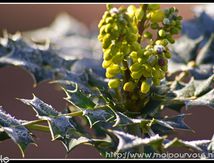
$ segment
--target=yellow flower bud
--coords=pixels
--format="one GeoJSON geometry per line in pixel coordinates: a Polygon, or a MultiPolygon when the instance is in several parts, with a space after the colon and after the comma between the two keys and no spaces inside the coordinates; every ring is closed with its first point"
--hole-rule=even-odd
{"type": "Polygon", "coordinates": [[[143,81],[141,85],[141,92],[144,94],[148,93],[150,89],[150,85],[145,81],[143,81]]]}
{"type": "Polygon", "coordinates": [[[120,71],[120,67],[116,64],[112,64],[105,70],[110,74],[114,74],[115,75],[119,73],[120,71]]]}
{"type": "Polygon", "coordinates": [[[165,57],[169,59],[170,57],[171,59],[171,55],[172,56],[170,52],[166,52],[164,55],[165,57]]]}
{"type": "Polygon", "coordinates": [[[131,72],[131,77],[136,80],[141,78],[141,77],[143,73],[143,71],[141,70],[139,71],[137,71],[131,72]]]}
{"type": "Polygon", "coordinates": [[[112,61],[110,60],[106,61],[105,59],[102,63],[102,67],[104,68],[108,68],[112,63],[112,61]]]}
{"type": "Polygon", "coordinates": [[[106,71],[105,76],[106,74],[106,78],[110,78],[109,79],[114,77],[116,75],[114,74],[110,74],[110,73],[106,71]]]}
{"type": "Polygon", "coordinates": [[[110,60],[112,58],[111,53],[111,49],[105,49],[103,53],[103,56],[104,60],[110,60]]]}
{"type": "Polygon", "coordinates": [[[118,88],[120,84],[120,80],[118,79],[111,79],[108,83],[109,88],[114,88],[112,89],[117,88],[118,88]]]}
{"type": "Polygon", "coordinates": [[[134,17],[136,11],[136,7],[134,5],[130,5],[129,7],[128,5],[127,12],[127,13],[131,18],[134,17]]]}
{"type": "Polygon", "coordinates": [[[110,33],[112,28],[112,25],[110,24],[106,24],[105,27],[105,31],[106,33],[110,33]]]}
{"type": "Polygon", "coordinates": [[[166,34],[165,30],[161,29],[158,31],[158,35],[161,37],[165,37],[166,35],[166,34]]]}
{"type": "Polygon", "coordinates": [[[103,38],[103,49],[107,49],[110,45],[112,40],[111,37],[111,35],[110,34],[106,34],[103,38]]]}
{"type": "Polygon", "coordinates": [[[129,56],[133,59],[137,59],[138,57],[137,53],[138,52],[135,51],[131,52],[129,56]]]}
{"type": "Polygon", "coordinates": [[[127,82],[126,82],[123,87],[123,90],[129,92],[133,92],[133,91],[135,87],[135,83],[131,81],[127,82]]]}
{"type": "Polygon", "coordinates": [[[134,64],[130,66],[130,71],[138,71],[142,68],[141,64],[137,63],[134,63],[134,64]]]}
{"type": "Polygon", "coordinates": [[[124,54],[123,56],[123,53],[120,52],[118,53],[114,56],[113,55],[112,62],[116,64],[120,64],[122,62],[124,54]]]}
{"type": "Polygon", "coordinates": [[[163,11],[161,10],[156,10],[152,12],[151,13],[151,20],[153,23],[158,22],[162,22],[164,18],[164,16],[165,16],[163,11]]]}

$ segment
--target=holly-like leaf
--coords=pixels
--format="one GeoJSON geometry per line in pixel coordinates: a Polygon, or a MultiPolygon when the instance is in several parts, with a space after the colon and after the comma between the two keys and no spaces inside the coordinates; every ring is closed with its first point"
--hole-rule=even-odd
{"type": "Polygon", "coordinates": [[[80,144],[87,142],[89,140],[84,134],[77,130],[75,122],[73,121],[71,117],[64,115],[60,112],[56,111],[52,106],[47,104],[38,98],[34,95],[32,100],[24,99],[19,99],[24,103],[31,106],[35,111],[40,119],[45,120],[48,122],[49,127],[52,138],[52,140],[59,140],[63,143],[65,147],[68,152],[75,147],[80,144]]]}
{"type": "Polygon", "coordinates": [[[67,96],[65,99],[70,103],[76,107],[80,110],[83,111],[83,116],[85,116],[88,120],[90,127],[94,127],[92,126],[99,122],[107,122],[114,119],[116,117],[115,113],[112,108],[108,105],[107,100],[99,89],[90,90],[90,89],[85,90],[84,87],[79,87],[79,84],[69,81],[71,82],[67,83],[66,87],[70,86],[73,86],[73,89],[71,90],[65,88],[64,90],[67,96]]]}
{"type": "Polygon", "coordinates": [[[198,106],[196,105],[203,106],[207,106],[213,108],[214,104],[213,93],[213,84],[214,74],[207,79],[205,80],[196,80],[192,78],[189,83],[186,84],[183,88],[176,90],[172,91],[172,92],[174,95],[174,97],[170,97],[164,102],[167,102],[168,104],[166,105],[178,104],[182,106],[182,105],[191,106],[198,106]],[[168,99],[168,102],[167,101],[168,99]]]}
{"type": "Polygon", "coordinates": [[[88,119],[90,127],[91,128],[97,123],[102,122],[107,123],[111,120],[114,119],[115,116],[113,111],[110,109],[108,108],[104,110],[100,109],[90,110],[85,110],[83,114],[88,119]]]}
{"type": "Polygon", "coordinates": [[[60,113],[50,105],[47,104],[38,98],[33,94],[33,99],[29,100],[30,99],[18,99],[22,102],[27,105],[29,105],[33,108],[36,113],[37,118],[38,117],[45,118],[51,117],[55,117],[59,116],[60,113]]]}
{"type": "Polygon", "coordinates": [[[212,90],[206,94],[205,94],[202,96],[193,100],[185,100],[185,103],[187,107],[190,106],[206,106],[211,108],[214,109],[214,89],[212,90]]]}
{"type": "Polygon", "coordinates": [[[155,120],[157,121],[155,122],[167,128],[177,129],[190,130],[190,127],[185,124],[184,119],[187,114],[179,114],[181,115],[177,115],[175,116],[162,119],[155,120]]]}
{"type": "Polygon", "coordinates": [[[214,134],[213,136],[210,143],[207,148],[210,153],[213,153],[214,151],[214,134]]]}
{"type": "Polygon", "coordinates": [[[208,36],[210,36],[214,31],[214,23],[213,18],[209,16],[206,12],[202,12],[200,15],[195,18],[191,20],[185,21],[183,22],[182,33],[188,35],[188,37],[192,38],[193,39],[199,38],[201,36],[205,34],[208,36]]]}
{"type": "Polygon", "coordinates": [[[108,130],[109,133],[112,134],[118,138],[118,143],[117,147],[116,152],[122,152],[127,150],[132,149],[135,147],[147,145],[151,145],[156,150],[162,149],[162,145],[164,138],[165,137],[159,137],[161,136],[157,135],[147,138],[142,138],[126,133],[125,133],[122,131],[112,130],[108,130]]]}
{"type": "Polygon", "coordinates": [[[10,115],[5,113],[1,107],[0,112],[0,125],[2,129],[2,132],[0,132],[1,138],[1,140],[4,140],[9,137],[10,138],[17,144],[21,152],[23,157],[24,157],[24,152],[26,148],[29,144],[34,144],[34,141],[29,130],[22,125],[19,120],[15,119],[15,118],[10,116],[10,115]]]}
{"type": "MultiPolygon", "coordinates": [[[[72,104],[73,105],[82,109],[83,110],[92,110],[95,106],[96,104],[91,100],[89,99],[91,98],[81,92],[81,90],[78,90],[78,88],[74,91],[72,90],[66,90],[66,94],[67,94],[66,100],[72,104]]],[[[78,87],[78,86],[77,84],[76,87],[78,87]]]]}
{"type": "Polygon", "coordinates": [[[182,89],[176,90],[173,92],[176,94],[177,98],[184,99],[184,98],[195,97],[199,97],[204,94],[211,90],[212,88],[212,84],[214,80],[212,79],[214,79],[214,75],[213,75],[208,78],[209,79],[203,80],[195,80],[193,77],[182,89]]]}
{"type": "MultiPolygon", "coordinates": [[[[203,39],[203,37],[200,37],[196,39],[192,39],[187,36],[188,35],[184,35],[178,39],[172,46],[172,50],[173,56],[175,55],[180,58],[181,63],[187,63],[192,60],[195,60],[197,55],[197,51],[199,47],[200,43],[203,39]]],[[[170,69],[169,70],[170,72],[170,69]]]]}
{"type": "Polygon", "coordinates": [[[207,64],[212,63],[213,65],[214,61],[214,55],[213,57],[214,48],[214,34],[212,34],[209,39],[208,41],[200,51],[198,55],[197,54],[196,63],[199,64],[207,64]]]}
{"type": "Polygon", "coordinates": [[[65,71],[65,70],[70,68],[70,67],[73,63],[73,61],[67,61],[60,57],[56,55],[56,52],[52,49],[49,48],[43,49],[38,48],[35,44],[31,42],[27,42],[23,37],[14,35],[16,36],[12,36],[8,37],[2,39],[5,40],[0,42],[0,51],[4,51],[7,53],[0,54],[0,65],[2,66],[9,65],[13,65],[23,67],[34,75],[37,81],[40,81],[46,79],[55,79],[58,72],[65,71]]]}
{"type": "Polygon", "coordinates": [[[1,129],[0,127],[0,142],[4,140],[11,138],[5,133],[3,128],[1,129]]]}
{"type": "Polygon", "coordinates": [[[201,80],[209,78],[210,76],[214,74],[214,64],[210,63],[211,64],[202,64],[196,67],[192,68],[192,67],[188,69],[188,70],[193,77],[198,80],[201,80]]]}
{"type": "Polygon", "coordinates": [[[204,151],[204,145],[207,149],[207,147],[210,142],[210,140],[202,140],[188,141],[184,141],[177,138],[176,138],[172,140],[167,142],[164,146],[165,149],[168,149],[170,147],[185,147],[189,149],[193,149],[197,151],[202,152],[204,151]]]}

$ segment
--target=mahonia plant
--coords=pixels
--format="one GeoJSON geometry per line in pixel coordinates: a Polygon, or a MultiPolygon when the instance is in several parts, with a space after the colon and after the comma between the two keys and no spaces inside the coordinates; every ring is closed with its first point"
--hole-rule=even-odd
{"type": "Polygon", "coordinates": [[[148,102],[147,97],[150,92],[150,87],[159,85],[161,80],[164,78],[168,68],[168,60],[172,57],[167,44],[174,44],[173,35],[178,34],[181,29],[181,23],[182,17],[178,15],[178,10],[173,7],[168,9],[162,10],[159,4],[141,4],[138,8],[131,4],[128,8],[120,7],[119,9],[115,8],[111,5],[107,5],[107,10],[104,14],[98,26],[100,30],[98,38],[101,41],[103,50],[103,61],[102,65],[106,70],[106,77],[110,79],[108,83],[109,88],[111,88],[125,96],[127,103],[129,98],[131,100],[130,104],[126,106],[126,109],[134,109],[130,106],[136,105],[136,111],[140,111],[140,110],[135,103],[141,102],[140,106],[141,108],[148,102]]]}
{"type": "MultiPolygon", "coordinates": [[[[31,144],[35,144],[36,131],[46,132],[50,134],[52,141],[60,141],[65,147],[67,154],[80,144],[89,145],[97,150],[101,156],[108,158],[147,158],[160,159],[166,156],[166,152],[172,148],[183,147],[191,151],[200,153],[197,158],[214,158],[214,137],[209,140],[197,140],[185,141],[176,136],[177,130],[193,131],[183,120],[190,115],[183,112],[182,108],[190,109],[196,106],[204,106],[214,109],[214,59],[213,55],[214,35],[206,25],[204,20],[214,21],[204,13],[190,21],[181,23],[182,17],[178,15],[178,10],[174,7],[167,9],[161,9],[159,4],[141,4],[137,6],[132,5],[116,8],[110,3],[99,24],[99,35],[91,35],[85,26],[64,14],[60,15],[49,27],[12,35],[5,32],[0,40],[0,67],[9,66],[20,67],[31,74],[34,80],[34,87],[40,82],[45,80],[64,91],[66,107],[61,111],[48,104],[34,93],[32,98],[16,98],[21,102],[34,110],[36,114],[36,120],[19,120],[4,111],[3,107],[0,107],[0,142],[9,139],[15,142],[21,151],[23,158],[26,147],[31,144]],[[177,115],[169,116],[163,112],[165,108],[175,111],[177,115]],[[182,30],[181,36],[175,41],[174,36],[178,34],[182,30]],[[202,29],[207,27],[199,33],[197,29],[202,29]],[[58,30],[59,26],[64,28],[58,30]]],[[[4,149],[1,146],[0,151],[4,149]]]]}

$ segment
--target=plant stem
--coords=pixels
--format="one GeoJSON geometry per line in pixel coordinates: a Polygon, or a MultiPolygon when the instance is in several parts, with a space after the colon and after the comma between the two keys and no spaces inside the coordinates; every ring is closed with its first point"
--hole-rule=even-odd
{"type": "Polygon", "coordinates": [[[140,37],[138,38],[138,42],[141,43],[142,35],[144,31],[145,27],[143,26],[145,26],[146,16],[146,11],[148,7],[148,4],[144,4],[142,7],[144,12],[144,15],[140,22],[138,24],[138,29],[140,37]]]}
{"type": "Polygon", "coordinates": [[[83,115],[83,111],[79,111],[75,112],[72,112],[64,115],[67,116],[74,117],[78,116],[82,116],[83,115]]]}
{"type": "Polygon", "coordinates": [[[35,130],[39,131],[48,132],[50,131],[48,126],[35,124],[32,124],[24,126],[28,128],[28,129],[35,130]]]}

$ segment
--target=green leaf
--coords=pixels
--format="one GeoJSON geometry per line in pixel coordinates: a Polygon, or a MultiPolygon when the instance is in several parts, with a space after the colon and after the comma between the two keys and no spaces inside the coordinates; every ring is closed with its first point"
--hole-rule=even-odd
{"type": "Polygon", "coordinates": [[[210,140],[202,140],[188,141],[184,141],[177,138],[176,138],[172,140],[167,142],[164,146],[165,149],[168,149],[170,147],[185,147],[189,149],[193,149],[197,151],[202,152],[204,151],[204,145],[206,149],[207,147],[210,142],[210,140]]]}
{"type": "Polygon", "coordinates": [[[0,41],[0,51],[5,51],[5,53],[1,54],[0,57],[0,65],[2,66],[11,65],[18,66],[22,67],[32,73],[35,77],[37,82],[47,79],[54,79],[65,71],[68,70],[73,63],[73,61],[67,61],[60,57],[56,55],[56,53],[53,49],[49,48],[48,47],[47,49],[45,44],[42,46],[44,49],[39,48],[35,43],[28,41],[22,37],[17,35],[9,35],[9,37],[1,38],[5,41],[0,41]]]}
{"type": "Polygon", "coordinates": [[[206,94],[205,94],[202,96],[194,100],[185,100],[185,103],[187,107],[190,106],[206,106],[211,108],[214,109],[214,89],[212,90],[206,94]]]}
{"type": "Polygon", "coordinates": [[[118,126],[126,126],[135,124],[139,124],[143,129],[157,127],[164,127],[170,130],[180,129],[185,130],[190,130],[190,127],[187,126],[184,121],[185,116],[189,114],[182,114],[171,117],[164,118],[160,118],[154,119],[156,118],[151,119],[137,118],[131,118],[120,112],[116,112],[118,119],[117,127],[118,126]]]}
{"type": "MultiPolygon", "coordinates": [[[[6,133],[5,131],[4,133],[3,127],[1,132],[0,130],[0,143],[2,141],[10,138],[6,133]]],[[[1,128],[0,127],[0,129],[1,129],[1,128]]]]}
{"type": "Polygon", "coordinates": [[[190,130],[190,127],[187,126],[184,121],[184,117],[189,114],[179,114],[181,115],[177,115],[175,116],[162,119],[160,119],[156,120],[157,123],[163,126],[168,128],[177,129],[190,130]]]}
{"type": "Polygon", "coordinates": [[[214,63],[214,58],[213,54],[214,50],[214,34],[212,33],[208,41],[203,48],[202,48],[197,56],[196,61],[197,64],[205,64],[214,63]]]}
{"type": "Polygon", "coordinates": [[[15,127],[3,127],[4,130],[11,139],[17,144],[21,151],[23,157],[25,156],[24,153],[24,152],[26,148],[29,144],[34,144],[34,142],[32,136],[31,136],[29,131],[23,126],[19,126],[15,127]]]}
{"type": "Polygon", "coordinates": [[[66,87],[68,85],[73,86],[73,90],[64,89],[65,92],[67,96],[65,99],[70,103],[76,107],[80,110],[83,111],[83,116],[85,116],[88,120],[89,124],[91,128],[97,123],[102,122],[109,122],[109,121],[114,119],[116,115],[112,108],[108,105],[107,101],[108,101],[102,93],[98,88],[93,90],[87,89],[87,91],[84,91],[84,89],[79,88],[79,84],[70,81],[66,83],[66,87]]]}
{"type": "Polygon", "coordinates": [[[208,146],[208,151],[212,153],[214,152],[214,134],[209,145],[208,146]]]}
{"type": "Polygon", "coordinates": [[[149,102],[148,102],[144,108],[143,108],[141,112],[142,112],[141,114],[145,116],[149,116],[148,115],[152,117],[154,117],[155,113],[156,115],[157,113],[158,112],[163,101],[164,100],[154,98],[150,98],[149,102]]]}
{"type": "Polygon", "coordinates": [[[25,104],[31,106],[33,108],[37,115],[35,116],[40,117],[44,117],[42,118],[51,117],[57,117],[60,113],[53,108],[52,106],[47,104],[38,98],[33,94],[33,99],[30,100],[26,99],[17,99],[19,100],[25,104]]]}
{"type": "Polygon", "coordinates": [[[61,114],[61,112],[56,111],[52,106],[47,104],[38,98],[34,95],[33,99],[31,100],[24,99],[20,99],[22,102],[26,104],[31,106],[36,112],[38,117],[43,120],[46,120],[48,123],[52,139],[53,140],[59,140],[63,143],[65,147],[68,152],[72,149],[78,145],[89,141],[89,139],[82,133],[77,130],[76,125],[74,121],[72,121],[72,117],[69,117],[65,115],[61,114]]]}
{"type": "Polygon", "coordinates": [[[199,97],[204,94],[211,90],[212,89],[212,85],[214,77],[214,75],[213,75],[208,78],[209,79],[203,80],[194,80],[194,78],[191,79],[189,83],[185,85],[186,86],[181,89],[177,90],[174,91],[174,92],[177,96],[177,98],[181,98],[182,100],[182,98],[195,97],[199,97]]]}
{"type": "Polygon", "coordinates": [[[87,96],[80,91],[82,90],[75,90],[77,91],[70,90],[66,90],[66,94],[67,94],[66,100],[75,106],[77,106],[77,107],[82,109],[83,110],[92,110],[94,108],[96,104],[91,100],[90,101],[90,97],[87,96]]]}
{"type": "Polygon", "coordinates": [[[0,112],[0,125],[2,129],[3,132],[0,132],[0,136],[1,140],[4,140],[9,137],[10,138],[17,144],[21,152],[23,157],[24,157],[24,152],[26,148],[29,144],[34,144],[34,141],[29,130],[22,125],[19,120],[15,119],[15,118],[10,116],[10,115],[5,113],[1,107],[0,112]]]}
{"type": "Polygon", "coordinates": [[[118,143],[116,152],[127,151],[125,150],[134,149],[132,148],[145,145],[149,145],[151,146],[157,151],[162,148],[162,144],[164,139],[164,137],[159,137],[159,135],[157,135],[147,138],[143,138],[143,139],[139,137],[126,133],[122,132],[124,131],[110,130],[109,128],[108,132],[114,136],[116,136],[117,137],[119,142],[118,143]]]}
{"type": "Polygon", "coordinates": [[[195,39],[188,38],[188,36],[184,35],[179,38],[175,43],[175,44],[170,47],[173,54],[171,59],[169,60],[168,69],[169,74],[173,74],[180,71],[186,71],[190,73],[195,79],[205,79],[212,75],[213,75],[214,69],[214,59],[213,54],[212,56],[214,50],[213,45],[213,41],[214,35],[207,35],[205,34],[204,36],[200,36],[195,39]],[[187,64],[190,61],[194,61],[196,64],[196,66],[192,67],[187,64]]]}
{"type": "Polygon", "coordinates": [[[106,110],[99,109],[89,110],[84,110],[83,115],[84,117],[85,115],[87,119],[88,119],[90,127],[91,128],[97,123],[102,122],[107,123],[111,120],[114,119],[115,116],[113,111],[109,108],[107,106],[106,110]]]}
{"type": "Polygon", "coordinates": [[[181,36],[175,43],[175,44],[172,45],[172,49],[174,54],[172,55],[177,55],[182,59],[183,63],[186,63],[192,60],[195,60],[197,53],[197,51],[201,42],[203,39],[203,37],[200,37],[194,40],[185,35],[181,36]]]}

